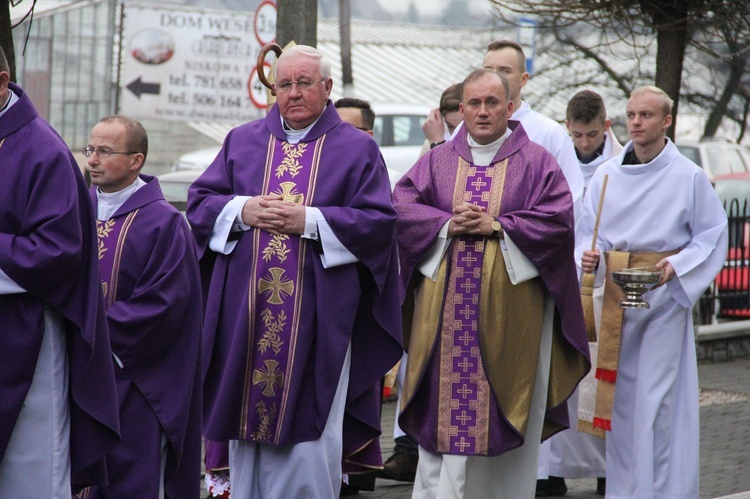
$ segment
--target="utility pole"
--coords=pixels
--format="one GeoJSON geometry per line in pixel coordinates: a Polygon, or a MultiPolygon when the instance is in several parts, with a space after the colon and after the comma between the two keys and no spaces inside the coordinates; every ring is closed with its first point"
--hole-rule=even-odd
{"type": "Polygon", "coordinates": [[[344,97],[350,97],[354,96],[354,90],[351,49],[351,30],[350,26],[351,12],[350,0],[339,0],[339,16],[340,38],[340,44],[342,68],[343,90],[344,97]]]}
{"type": "Polygon", "coordinates": [[[0,0],[0,45],[8,61],[10,68],[10,77],[11,81],[16,82],[15,60],[14,44],[11,26],[10,4],[10,0],[0,0]]]}
{"type": "Polygon", "coordinates": [[[318,4],[317,0],[277,0],[277,22],[276,43],[283,47],[292,41],[299,45],[317,46],[317,12],[318,4]]]}

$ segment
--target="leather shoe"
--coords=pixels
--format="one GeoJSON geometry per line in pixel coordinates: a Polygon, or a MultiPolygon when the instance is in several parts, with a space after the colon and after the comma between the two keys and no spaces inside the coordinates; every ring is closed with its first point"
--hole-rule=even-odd
{"type": "Polygon", "coordinates": [[[552,476],[545,480],[541,479],[537,480],[536,492],[535,496],[538,497],[563,496],[567,493],[567,487],[564,478],[552,476]]]}
{"type": "Polygon", "coordinates": [[[597,495],[604,496],[605,496],[606,490],[606,478],[602,477],[598,477],[600,478],[597,478],[597,486],[596,491],[597,495]]]}
{"type": "Polygon", "coordinates": [[[375,475],[379,478],[408,482],[414,482],[415,478],[418,461],[418,457],[401,452],[396,452],[385,462],[383,469],[378,471],[375,475]]]}
{"type": "Polygon", "coordinates": [[[346,497],[356,495],[360,494],[359,493],[359,489],[347,483],[343,482],[342,483],[341,489],[339,497],[346,497]]]}

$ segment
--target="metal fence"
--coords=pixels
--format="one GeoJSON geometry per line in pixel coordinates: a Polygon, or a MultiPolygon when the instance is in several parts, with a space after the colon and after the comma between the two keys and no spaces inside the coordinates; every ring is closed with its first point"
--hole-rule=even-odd
{"type": "Polygon", "coordinates": [[[704,294],[698,304],[698,315],[700,324],[709,324],[724,320],[750,319],[750,207],[747,199],[740,200],[733,199],[725,202],[725,208],[728,216],[729,240],[729,249],[724,267],[710,287],[704,294]]]}

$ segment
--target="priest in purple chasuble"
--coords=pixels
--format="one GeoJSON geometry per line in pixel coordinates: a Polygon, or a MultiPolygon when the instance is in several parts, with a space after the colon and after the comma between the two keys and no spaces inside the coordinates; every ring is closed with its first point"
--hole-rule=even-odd
{"type": "Polygon", "coordinates": [[[393,200],[399,215],[397,227],[402,285],[405,292],[404,325],[409,353],[400,426],[421,446],[414,496],[441,497],[445,494],[472,497],[534,497],[538,442],[569,426],[566,401],[589,368],[588,347],[578,292],[574,258],[573,202],[565,177],[551,154],[529,140],[521,123],[507,120],[512,112],[507,80],[488,68],[472,72],[464,82],[461,109],[466,127],[452,140],[431,150],[397,183],[393,200]],[[440,473],[454,456],[466,459],[450,480],[440,473]]]}
{"type": "Polygon", "coordinates": [[[71,482],[74,488],[106,481],[104,455],[117,444],[119,427],[111,354],[97,265],[95,219],[80,170],[65,143],[39,115],[23,89],[9,81],[7,60],[0,51],[0,217],[0,350],[5,358],[0,369],[0,497],[71,497],[71,482]]]}
{"type": "Polygon", "coordinates": [[[203,258],[216,257],[208,291],[204,332],[204,437],[217,441],[230,441],[230,469],[233,496],[254,497],[251,488],[263,490],[266,497],[337,497],[343,464],[344,473],[372,470],[382,465],[379,444],[381,379],[402,355],[394,213],[387,171],[375,141],[340,119],[329,97],[332,84],[330,65],[318,50],[301,45],[285,51],[276,62],[276,103],[265,118],[236,128],[229,133],[220,154],[189,190],[188,217],[203,258]],[[246,482],[247,494],[239,492],[240,481],[246,482]],[[264,471],[252,477],[253,467],[264,471]]]}
{"type": "Polygon", "coordinates": [[[122,443],[106,456],[110,483],[105,487],[91,489],[82,497],[198,498],[200,494],[201,431],[200,423],[202,375],[200,350],[201,346],[202,302],[199,270],[193,238],[184,217],[165,200],[157,179],[140,173],[146,158],[148,146],[147,134],[139,122],[124,116],[105,117],[93,127],[86,150],[92,185],[90,199],[97,212],[99,266],[110,334],[120,412],[122,443]]]}

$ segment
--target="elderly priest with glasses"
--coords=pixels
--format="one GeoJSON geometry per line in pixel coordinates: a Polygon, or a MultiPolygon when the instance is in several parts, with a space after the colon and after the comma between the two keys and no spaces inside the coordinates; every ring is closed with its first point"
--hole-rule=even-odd
{"type": "Polygon", "coordinates": [[[333,84],[329,62],[314,48],[300,45],[284,51],[277,60],[274,78],[277,101],[266,117],[231,130],[219,155],[190,189],[187,212],[205,264],[214,260],[208,288],[204,333],[205,368],[204,437],[214,441],[229,441],[232,495],[244,498],[267,497],[338,498],[343,474],[374,469],[382,465],[378,439],[380,432],[380,380],[402,355],[395,234],[396,213],[392,205],[388,175],[377,145],[371,137],[342,122],[329,97],[333,84]]]}

